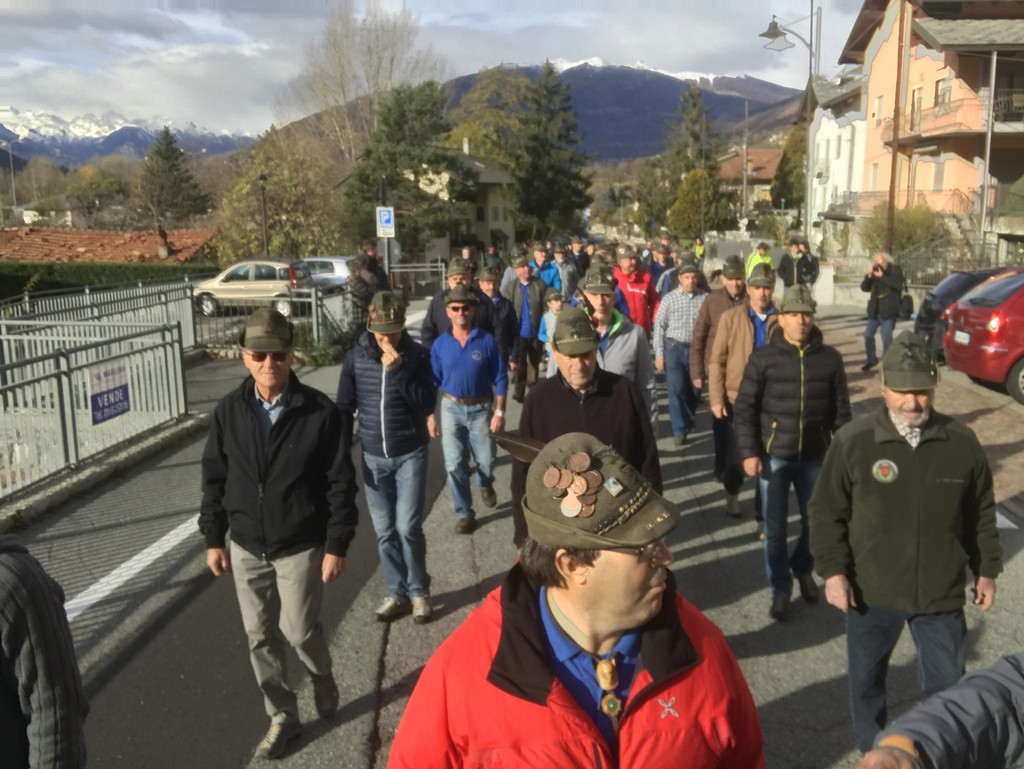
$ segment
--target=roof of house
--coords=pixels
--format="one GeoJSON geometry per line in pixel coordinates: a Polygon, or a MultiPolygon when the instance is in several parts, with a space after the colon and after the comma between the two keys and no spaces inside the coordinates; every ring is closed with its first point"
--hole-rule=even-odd
{"type": "Polygon", "coordinates": [[[453,154],[461,160],[464,166],[478,173],[480,184],[511,184],[515,179],[503,168],[493,161],[458,150],[452,150],[453,154]]]}
{"type": "Polygon", "coordinates": [[[159,250],[163,243],[157,231],[109,231],[21,226],[0,228],[0,258],[16,260],[61,261],[158,262],[164,261],[187,262],[210,242],[216,231],[212,229],[184,229],[167,231],[169,254],[166,259],[160,259],[159,250]]]}
{"type": "Polygon", "coordinates": [[[920,18],[913,21],[913,32],[931,48],[938,51],[1024,51],[1024,19],[946,19],[920,18]]]}
{"type": "MultiPolygon", "coordinates": [[[[748,160],[747,182],[752,183],[769,183],[774,179],[783,155],[782,149],[776,148],[751,148],[747,150],[748,160]]],[[[728,182],[741,182],[743,178],[743,157],[742,152],[736,152],[721,161],[719,168],[719,175],[722,180],[728,182]]]]}
{"type": "Polygon", "coordinates": [[[813,88],[817,103],[820,107],[827,108],[839,104],[860,93],[866,82],[866,78],[860,74],[850,76],[842,76],[838,78],[828,78],[816,76],[813,81],[813,88]]]}

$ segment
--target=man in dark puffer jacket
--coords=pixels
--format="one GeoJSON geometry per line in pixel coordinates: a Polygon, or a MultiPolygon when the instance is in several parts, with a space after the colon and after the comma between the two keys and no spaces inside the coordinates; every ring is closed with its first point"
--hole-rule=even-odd
{"type": "Polygon", "coordinates": [[[386,623],[412,611],[414,620],[420,625],[430,620],[432,610],[429,600],[430,576],[426,569],[426,544],[422,523],[425,514],[428,434],[425,420],[434,411],[437,395],[428,349],[413,341],[405,329],[405,309],[400,298],[388,291],[375,294],[369,308],[369,323],[345,358],[340,377],[337,400],[346,434],[351,436],[356,412],[359,416],[359,435],[362,446],[362,473],[368,508],[374,525],[381,562],[389,594],[375,612],[378,620],[386,623]]]}
{"type": "Polygon", "coordinates": [[[807,506],[833,433],[852,418],[846,377],[840,352],[824,344],[821,332],[814,325],[815,303],[807,286],[797,285],[786,292],[781,307],[778,328],[766,344],[753,352],[746,365],[734,410],[737,439],[746,474],[759,477],[764,520],[766,568],[772,595],[770,615],[775,620],[784,620],[795,573],[804,601],[815,603],[819,593],[812,575],[813,561],[810,553],[807,506]],[[797,493],[802,531],[792,556],[788,554],[787,535],[788,499],[791,484],[797,493]]]}

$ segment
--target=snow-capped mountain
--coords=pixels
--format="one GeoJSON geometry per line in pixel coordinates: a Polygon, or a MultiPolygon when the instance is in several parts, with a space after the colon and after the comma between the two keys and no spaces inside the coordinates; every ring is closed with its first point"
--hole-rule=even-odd
{"type": "Polygon", "coordinates": [[[142,158],[164,125],[171,128],[179,145],[187,151],[214,154],[229,152],[252,143],[253,137],[225,132],[215,133],[198,127],[190,122],[183,125],[157,117],[149,120],[129,119],[117,113],[107,112],[99,116],[88,114],[69,119],[50,113],[28,110],[22,111],[10,106],[0,105],[0,139],[11,142],[15,156],[24,159],[43,154],[60,163],[72,166],[82,164],[97,155],[120,154],[142,158]]]}

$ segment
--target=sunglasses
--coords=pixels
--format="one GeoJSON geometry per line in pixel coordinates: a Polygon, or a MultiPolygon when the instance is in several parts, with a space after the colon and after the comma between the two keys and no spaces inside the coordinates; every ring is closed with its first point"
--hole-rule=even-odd
{"type": "Polygon", "coordinates": [[[644,546],[640,547],[606,548],[611,551],[627,554],[635,554],[639,563],[646,563],[652,566],[657,565],[657,556],[659,552],[659,548],[663,545],[663,540],[659,539],[644,546]]]}
{"type": "Polygon", "coordinates": [[[257,363],[264,362],[268,356],[275,362],[283,362],[287,359],[288,351],[272,352],[273,353],[251,351],[247,351],[247,353],[252,360],[257,363]]]}
{"type": "Polygon", "coordinates": [[[472,309],[472,305],[458,305],[452,304],[448,305],[448,309],[454,312],[459,313],[468,313],[472,309]]]}

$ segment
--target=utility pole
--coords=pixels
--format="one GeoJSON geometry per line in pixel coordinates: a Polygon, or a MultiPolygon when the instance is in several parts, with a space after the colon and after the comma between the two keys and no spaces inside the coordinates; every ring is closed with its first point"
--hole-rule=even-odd
{"type": "Polygon", "coordinates": [[[263,257],[269,256],[268,247],[267,210],[266,207],[266,187],[267,175],[261,172],[257,178],[261,189],[262,230],[263,252],[263,257]]]}
{"type": "Polygon", "coordinates": [[[888,202],[884,246],[885,252],[891,254],[894,236],[894,227],[895,211],[897,203],[897,179],[899,168],[899,143],[903,105],[905,38],[906,0],[900,0],[899,13],[897,67],[893,117],[892,154],[888,202]]]}
{"type": "MultiPolygon", "coordinates": [[[[390,278],[390,246],[391,238],[384,237],[384,262],[383,266],[385,274],[390,278]]],[[[387,183],[386,176],[381,175],[379,184],[380,204],[383,208],[387,206],[387,183]]]]}
{"type": "Polygon", "coordinates": [[[749,165],[748,150],[749,106],[749,100],[744,100],[744,128],[742,154],[742,179],[741,218],[746,217],[748,212],[748,195],[747,178],[749,165]]]}

